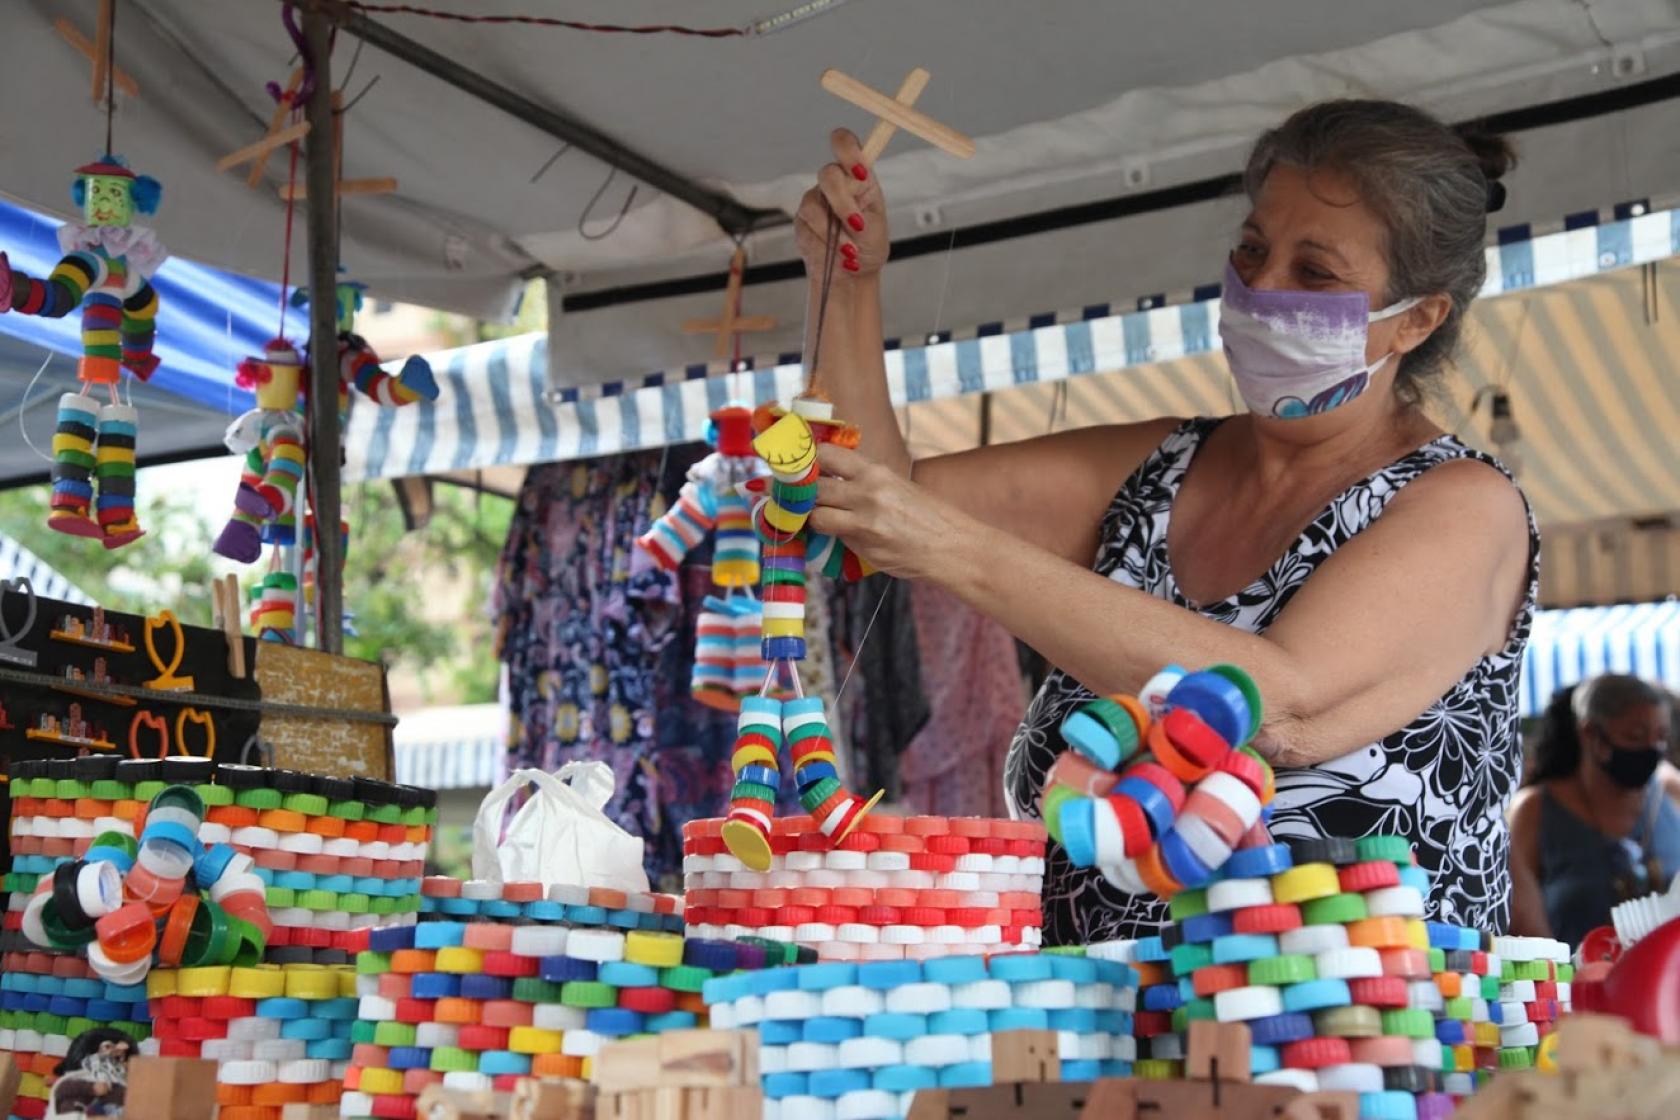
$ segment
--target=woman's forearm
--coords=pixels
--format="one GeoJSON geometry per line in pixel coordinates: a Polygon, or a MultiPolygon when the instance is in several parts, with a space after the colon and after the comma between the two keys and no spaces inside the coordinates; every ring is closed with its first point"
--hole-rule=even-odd
{"type": "Polygon", "coordinates": [[[833,402],[837,416],[861,427],[861,452],[908,478],[912,459],[898,426],[886,379],[878,274],[858,279],[837,273],[828,293],[826,311],[822,307],[821,283],[810,283],[806,323],[806,369],[813,372],[812,384],[833,402]]]}

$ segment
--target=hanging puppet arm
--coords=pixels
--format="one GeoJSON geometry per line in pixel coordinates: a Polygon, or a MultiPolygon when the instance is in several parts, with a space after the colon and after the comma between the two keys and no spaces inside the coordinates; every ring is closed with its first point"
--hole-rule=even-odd
{"type": "Polygon", "coordinates": [[[76,250],[63,257],[46,280],[33,278],[22,272],[11,269],[5,255],[0,253],[0,313],[10,310],[24,314],[50,318],[62,318],[79,305],[87,292],[104,283],[109,274],[109,264],[99,254],[84,250],[76,250]]]}
{"type": "Polygon", "coordinates": [[[214,553],[241,563],[252,563],[260,557],[262,545],[261,527],[275,512],[257,491],[263,480],[265,464],[261,451],[253,446],[247,451],[235,499],[235,510],[219,535],[213,547],[214,553]]]}
{"type": "Polygon", "coordinates": [[[420,400],[435,401],[439,395],[431,366],[422,356],[410,356],[399,375],[393,377],[382,368],[377,354],[359,335],[348,333],[339,336],[341,384],[353,385],[361,393],[384,407],[398,407],[415,403],[420,400]]]}
{"type": "Polygon", "coordinates": [[[645,533],[635,542],[665,570],[675,570],[689,552],[701,542],[716,524],[717,498],[710,486],[691,479],[684,484],[674,505],[645,533]]]}
{"type": "Polygon", "coordinates": [[[159,297],[150,282],[142,281],[138,290],[122,302],[121,332],[122,365],[142,381],[147,380],[160,364],[160,359],[153,351],[156,329],[155,322],[159,307],[159,297]]]}

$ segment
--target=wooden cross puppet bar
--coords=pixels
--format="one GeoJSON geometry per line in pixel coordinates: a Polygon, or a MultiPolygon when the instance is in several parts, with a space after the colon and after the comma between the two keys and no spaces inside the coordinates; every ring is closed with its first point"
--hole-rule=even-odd
{"type": "Polygon", "coordinates": [[[682,330],[689,334],[716,333],[715,357],[721,359],[732,357],[736,337],[741,333],[771,331],[777,326],[777,320],[770,315],[740,316],[741,296],[746,256],[743,249],[737,247],[731,259],[725,298],[721,316],[715,319],[689,320],[682,323],[682,330]]]}
{"type": "Polygon", "coordinates": [[[972,158],[976,151],[973,139],[911,108],[930,80],[927,70],[916,68],[904,80],[896,97],[890,97],[838,70],[828,69],[821,76],[821,84],[824,89],[879,118],[864,144],[863,152],[865,163],[873,163],[884,149],[895,131],[901,128],[948,153],[962,159],[972,158]]]}
{"type": "MultiPolygon", "coordinates": [[[[92,66],[92,97],[95,102],[102,102],[106,95],[106,70],[111,32],[112,0],[101,0],[96,27],[97,42],[91,41],[73,24],[66,18],[60,17],[54,21],[54,29],[69,45],[88,60],[92,66]]],[[[111,72],[116,88],[132,98],[139,95],[138,85],[130,75],[119,67],[114,67],[111,72]]]]}
{"type": "MultiPolygon", "coordinates": [[[[389,194],[398,191],[398,180],[393,177],[346,179],[342,177],[342,164],[344,133],[343,101],[341,92],[334,92],[332,96],[334,159],[333,170],[336,196],[389,194]]],[[[300,201],[308,198],[308,189],[305,183],[285,183],[279,189],[280,198],[287,201],[300,201]]]]}

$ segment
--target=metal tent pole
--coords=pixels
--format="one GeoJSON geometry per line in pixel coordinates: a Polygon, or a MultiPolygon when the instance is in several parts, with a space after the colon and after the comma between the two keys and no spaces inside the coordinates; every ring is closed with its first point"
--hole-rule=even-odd
{"type": "MultiPolygon", "coordinates": [[[[332,20],[314,9],[304,9],[302,23],[314,66],[314,85],[305,108],[310,130],[305,142],[311,369],[310,373],[308,461],[313,487],[315,586],[314,622],[318,649],[340,654],[343,637],[340,464],[342,454],[338,394],[336,298],[337,264],[336,198],[337,194],[336,141],[329,53],[332,20]]],[[[298,518],[299,548],[305,525],[301,509],[298,518]]]]}

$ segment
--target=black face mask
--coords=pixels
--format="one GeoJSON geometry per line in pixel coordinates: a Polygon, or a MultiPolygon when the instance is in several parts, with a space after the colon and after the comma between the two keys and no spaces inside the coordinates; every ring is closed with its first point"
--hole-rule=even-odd
{"type": "Polygon", "coordinates": [[[1611,748],[1597,761],[1600,767],[1616,785],[1624,789],[1635,790],[1643,788],[1647,783],[1659,764],[1663,756],[1661,748],[1621,748],[1605,743],[1611,748]]]}

